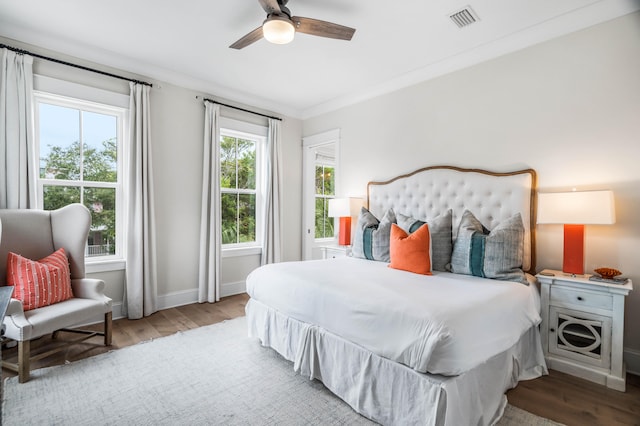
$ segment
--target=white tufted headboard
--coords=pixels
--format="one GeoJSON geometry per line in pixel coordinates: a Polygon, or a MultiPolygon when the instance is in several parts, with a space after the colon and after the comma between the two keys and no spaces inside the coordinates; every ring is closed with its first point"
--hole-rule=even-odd
{"type": "Polygon", "coordinates": [[[535,268],[536,174],[533,169],[529,169],[506,173],[498,173],[477,169],[467,169],[450,166],[432,166],[382,182],[369,182],[367,188],[368,208],[377,217],[381,218],[389,208],[393,208],[395,212],[410,216],[423,221],[438,216],[449,209],[453,210],[453,239],[457,238],[457,232],[460,219],[465,209],[470,210],[490,231],[500,222],[517,213],[521,214],[525,229],[523,270],[534,273],[535,268]]]}

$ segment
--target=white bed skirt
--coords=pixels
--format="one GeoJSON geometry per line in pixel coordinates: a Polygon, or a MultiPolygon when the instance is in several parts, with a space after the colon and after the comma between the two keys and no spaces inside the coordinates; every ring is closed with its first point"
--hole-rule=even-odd
{"type": "Polygon", "coordinates": [[[373,354],[364,348],[316,326],[293,319],[251,298],[246,306],[249,336],[258,338],[264,346],[271,347],[288,360],[294,362],[294,371],[321,381],[331,391],[352,407],[355,411],[372,420],[385,425],[490,425],[496,423],[501,417],[507,402],[505,392],[509,389],[515,387],[519,380],[533,379],[547,373],[537,325],[526,332],[514,346],[465,373],[455,376],[445,376],[420,373],[403,365],[373,354]]]}

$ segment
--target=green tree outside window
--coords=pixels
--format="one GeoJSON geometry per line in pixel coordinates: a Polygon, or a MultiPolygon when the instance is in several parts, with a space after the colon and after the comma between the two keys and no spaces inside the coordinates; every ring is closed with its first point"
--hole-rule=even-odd
{"type": "Polygon", "coordinates": [[[334,234],[334,218],[328,217],[328,205],[329,199],[334,198],[335,194],[335,168],[323,165],[316,165],[315,174],[315,238],[331,238],[334,234]]]}
{"type": "Polygon", "coordinates": [[[82,203],[91,211],[92,223],[88,239],[88,256],[114,255],[116,250],[116,189],[114,185],[118,183],[117,166],[117,120],[115,116],[50,104],[38,103],[39,120],[38,137],[41,154],[39,176],[42,183],[42,201],[44,210],[54,210],[72,203],[82,203]]]}
{"type": "Polygon", "coordinates": [[[256,141],[221,134],[220,148],[221,215],[222,219],[222,244],[229,244],[248,243],[256,241],[256,194],[257,180],[256,176],[257,162],[257,150],[256,141]]]}

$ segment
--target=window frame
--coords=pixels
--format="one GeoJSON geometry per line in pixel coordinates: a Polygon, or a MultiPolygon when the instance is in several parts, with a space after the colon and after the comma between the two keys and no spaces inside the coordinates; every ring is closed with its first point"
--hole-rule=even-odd
{"type": "MultiPolygon", "coordinates": [[[[222,257],[230,257],[259,254],[262,254],[264,227],[263,221],[264,213],[264,196],[266,180],[264,175],[266,171],[266,151],[268,128],[265,126],[245,122],[224,117],[220,117],[219,124],[219,133],[220,139],[225,136],[255,141],[256,147],[256,181],[255,190],[222,188],[218,176],[218,183],[220,190],[220,196],[225,193],[239,194],[248,193],[255,194],[256,200],[255,213],[256,211],[255,226],[256,239],[252,242],[221,244],[222,253],[222,257]]],[[[220,150],[220,141],[218,141],[218,150],[220,150]]]]}
{"type": "Polygon", "coordinates": [[[91,187],[96,188],[111,188],[115,190],[116,215],[115,244],[115,254],[109,255],[85,257],[85,264],[87,273],[124,269],[126,256],[125,237],[125,199],[124,190],[126,181],[124,152],[127,143],[128,109],[124,107],[125,95],[106,92],[112,96],[103,97],[108,103],[101,102],[102,90],[41,77],[35,81],[45,82],[33,92],[34,146],[34,154],[38,173],[36,179],[37,190],[36,207],[40,209],[44,208],[44,186],[68,186],[81,188],[81,201],[83,196],[83,188],[91,187]],[[95,113],[116,116],[117,133],[116,152],[117,157],[116,166],[117,182],[101,182],[78,180],[49,179],[40,177],[40,107],[41,103],[95,113]],[[59,93],[70,90],[75,96],[69,96],[59,93]],[[81,96],[84,92],[88,96],[81,96]]]}
{"type": "MultiPolygon", "coordinates": [[[[316,187],[314,187],[314,207],[316,199],[324,199],[328,204],[328,200],[332,199],[337,198],[336,194],[336,166],[335,161],[318,161],[317,158],[314,164],[314,172],[317,167],[322,167],[323,171],[327,168],[332,168],[333,183],[333,187],[334,191],[333,195],[319,194],[315,191],[316,187]]],[[[317,243],[326,243],[331,241],[334,239],[337,232],[337,221],[333,218],[328,217],[328,219],[333,219],[333,228],[334,232],[329,236],[321,237],[319,238],[315,236],[315,227],[314,230],[314,241],[317,243]]]]}

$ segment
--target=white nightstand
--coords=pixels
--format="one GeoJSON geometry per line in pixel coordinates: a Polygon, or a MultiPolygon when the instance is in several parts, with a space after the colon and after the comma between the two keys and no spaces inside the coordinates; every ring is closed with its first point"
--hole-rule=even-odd
{"type": "Polygon", "coordinates": [[[347,257],[351,255],[351,246],[321,246],[322,258],[325,259],[344,257],[347,257]]]}
{"type": "Polygon", "coordinates": [[[541,284],[541,304],[542,314],[541,335],[543,348],[548,367],[592,381],[620,391],[625,391],[625,379],[626,371],[623,359],[624,300],[632,288],[632,283],[630,279],[624,284],[618,284],[590,281],[588,275],[583,277],[573,277],[560,271],[545,270],[535,276],[541,284]]]}

